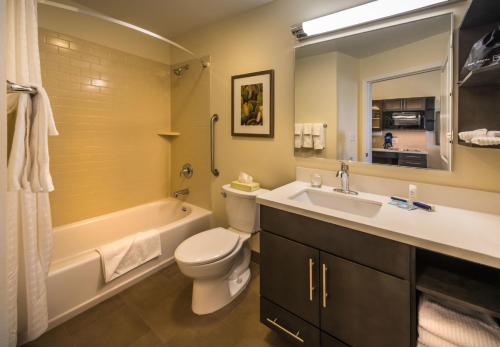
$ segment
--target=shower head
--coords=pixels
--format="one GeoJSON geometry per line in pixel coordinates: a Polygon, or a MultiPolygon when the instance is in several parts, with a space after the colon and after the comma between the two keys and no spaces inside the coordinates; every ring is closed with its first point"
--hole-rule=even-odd
{"type": "Polygon", "coordinates": [[[181,77],[185,71],[189,70],[189,65],[187,64],[185,64],[173,69],[173,71],[176,76],[181,77]]]}

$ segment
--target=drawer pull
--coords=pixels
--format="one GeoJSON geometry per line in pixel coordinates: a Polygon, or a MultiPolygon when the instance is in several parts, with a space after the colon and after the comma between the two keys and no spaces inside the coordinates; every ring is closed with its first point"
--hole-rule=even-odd
{"type": "Polygon", "coordinates": [[[328,270],[327,266],[324,264],[322,264],[322,304],[323,308],[326,308],[327,306],[327,297],[328,297],[326,281],[326,274],[328,270]]]}
{"type": "Polygon", "coordinates": [[[292,337],[298,341],[302,343],[304,343],[304,341],[300,336],[299,338],[300,333],[300,329],[296,334],[294,334],[284,327],[277,323],[277,318],[276,318],[273,320],[269,319],[271,318],[266,318],[267,321],[271,324],[287,334],[292,337]]]}
{"type": "Polygon", "coordinates": [[[313,285],[313,267],[315,263],[314,263],[313,259],[309,258],[309,300],[312,301],[313,301],[313,292],[315,289],[313,285]]]}

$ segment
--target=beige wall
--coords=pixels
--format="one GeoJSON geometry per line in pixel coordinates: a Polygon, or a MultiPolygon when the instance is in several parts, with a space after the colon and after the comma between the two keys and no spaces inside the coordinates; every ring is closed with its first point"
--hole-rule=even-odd
{"type": "MultiPolygon", "coordinates": [[[[217,113],[222,117],[216,132],[218,142],[217,153],[217,165],[221,172],[220,178],[212,178],[212,204],[219,224],[225,224],[223,201],[219,193],[222,185],[235,178],[240,170],[247,171],[266,187],[273,188],[294,180],[296,165],[329,169],[336,169],[339,165],[334,161],[315,159],[295,159],[293,150],[294,96],[294,57],[293,48],[296,43],[290,32],[290,26],[310,18],[354,5],[355,1],[343,1],[313,0],[309,1],[291,0],[279,0],[242,15],[222,21],[176,39],[191,49],[211,55],[213,80],[211,103],[211,113],[217,113]],[[261,70],[273,68],[276,72],[275,93],[275,138],[270,139],[230,137],[231,96],[230,77],[237,74],[261,70]]],[[[500,161],[496,150],[466,148],[455,145],[455,164],[452,172],[388,167],[360,164],[352,164],[352,171],[361,174],[399,178],[415,181],[466,187],[500,192],[500,161]]],[[[456,3],[459,23],[467,2],[456,3]]]]}
{"type": "MultiPolygon", "coordinates": [[[[172,131],[180,132],[180,136],[171,138],[172,148],[172,191],[187,188],[191,191],[188,197],[184,197],[186,201],[205,208],[210,208],[211,204],[210,188],[209,131],[210,107],[210,68],[203,68],[199,60],[191,60],[183,63],[189,63],[189,68],[180,78],[171,73],[172,99],[172,131]],[[190,163],[195,171],[191,179],[187,179],[179,174],[184,163],[190,163]]],[[[208,62],[209,58],[205,56],[204,61],[208,62]]]]}
{"type": "Polygon", "coordinates": [[[357,160],[358,134],[358,108],[360,64],[358,59],[345,54],[339,53],[337,68],[338,73],[337,86],[338,93],[337,122],[338,131],[337,136],[338,143],[337,146],[337,158],[345,160],[357,160]]]}
{"type": "Polygon", "coordinates": [[[41,28],[39,40],[43,81],[50,97],[60,136],[50,138],[51,168],[56,190],[51,194],[53,225],[60,225],[118,210],[162,198],[168,195],[170,186],[170,143],[155,133],[170,126],[170,70],[169,66],[70,36],[46,30],[41,28]]]}
{"type": "Polygon", "coordinates": [[[321,151],[309,149],[296,149],[296,156],[311,156],[327,158],[335,158],[337,147],[337,109],[338,105],[337,98],[337,62],[338,52],[329,53],[302,58],[296,60],[295,77],[295,121],[298,123],[326,123],[327,127],[325,132],[326,140],[326,148],[321,151]]]}
{"type": "Polygon", "coordinates": [[[435,71],[429,72],[416,75],[403,77],[375,83],[372,86],[372,100],[378,100],[400,98],[423,97],[435,96],[438,103],[441,93],[441,73],[439,69],[435,71]]]}

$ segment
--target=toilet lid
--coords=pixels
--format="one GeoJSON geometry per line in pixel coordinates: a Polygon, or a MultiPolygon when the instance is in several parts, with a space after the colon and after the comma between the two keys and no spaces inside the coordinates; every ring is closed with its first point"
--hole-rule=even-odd
{"type": "Polygon", "coordinates": [[[237,246],[239,238],[238,234],[235,233],[223,228],[214,228],[197,234],[185,240],[178,246],[175,252],[175,258],[180,261],[187,264],[204,264],[214,262],[224,257],[233,251],[237,246]]]}

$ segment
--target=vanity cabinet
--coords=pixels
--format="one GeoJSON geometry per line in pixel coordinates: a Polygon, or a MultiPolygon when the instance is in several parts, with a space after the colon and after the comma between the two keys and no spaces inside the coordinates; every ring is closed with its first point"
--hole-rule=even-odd
{"type": "Polygon", "coordinates": [[[352,346],[410,346],[410,286],[409,282],[338,257],[321,252],[321,265],[325,274],[323,284],[326,296],[321,306],[321,329],[352,346]]]}
{"type": "Polygon", "coordinates": [[[270,233],[263,233],[261,236],[261,263],[266,265],[261,267],[261,293],[265,293],[266,298],[278,304],[282,307],[294,313],[316,326],[319,326],[319,298],[318,294],[319,286],[319,274],[317,270],[319,262],[319,251],[315,249],[293,241],[280,237],[270,233]]]}
{"type": "Polygon", "coordinates": [[[414,335],[411,322],[414,314],[411,280],[413,271],[411,265],[412,248],[407,245],[363,233],[343,227],[261,205],[261,300],[266,305],[261,312],[261,322],[288,337],[290,341],[302,346],[412,346],[414,335]],[[287,324],[288,314],[296,318],[295,322],[287,324]],[[307,340],[303,332],[315,337],[307,340]],[[270,309],[265,307],[274,307],[273,316],[270,309]],[[272,323],[281,322],[278,326],[272,323]]]}

